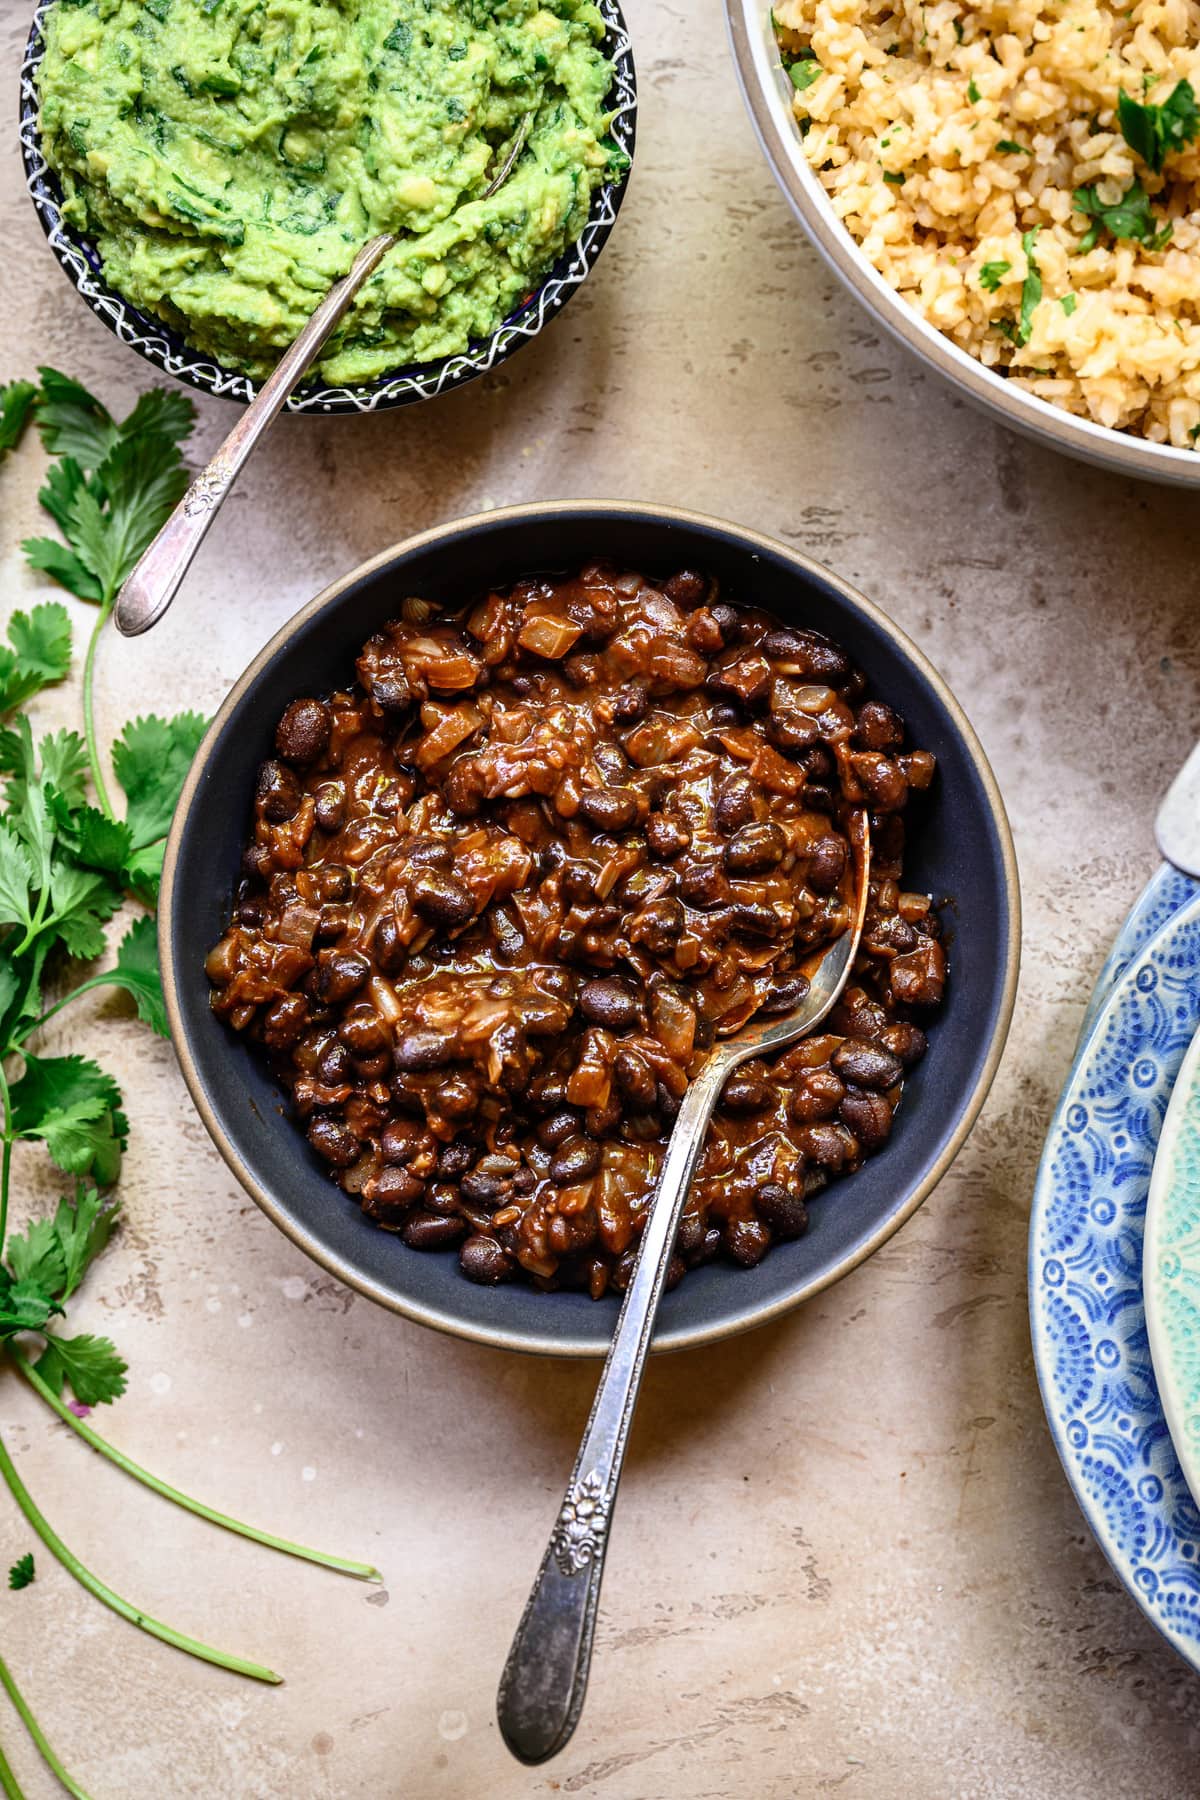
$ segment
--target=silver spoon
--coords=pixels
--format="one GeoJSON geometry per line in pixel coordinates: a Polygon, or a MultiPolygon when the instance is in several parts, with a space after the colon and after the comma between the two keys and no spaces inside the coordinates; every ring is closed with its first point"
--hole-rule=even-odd
{"type": "Polygon", "coordinates": [[[868,896],[870,852],[867,816],[856,812],[850,825],[856,856],[856,902],[852,926],[827,951],[811,975],[811,988],[800,1008],[783,1019],[754,1019],[734,1038],[716,1045],[684,1096],[669,1141],[658,1186],[646,1220],[639,1251],[577,1459],[541,1565],[506,1661],[498,1691],[498,1722],[509,1749],[525,1763],[540,1763],[560,1751],[573,1733],[584,1703],[608,1536],[631,1423],[679,1221],[715,1105],[730,1073],[746,1059],[783,1047],[814,1029],[833,1008],[847,981],[861,937],[868,896]]]}
{"type": "MultiPolygon", "coordinates": [[[[331,288],[205,468],[199,474],[130,573],[116,599],[114,614],[117,630],[127,637],[147,632],[168,609],[214,517],[247,459],[378,264],[397,242],[397,235],[385,232],[369,241],[359,252],[346,276],[331,288]]],[[[480,198],[488,199],[505,183],[525,146],[535,115],[525,113],[496,173],[480,198]]]]}

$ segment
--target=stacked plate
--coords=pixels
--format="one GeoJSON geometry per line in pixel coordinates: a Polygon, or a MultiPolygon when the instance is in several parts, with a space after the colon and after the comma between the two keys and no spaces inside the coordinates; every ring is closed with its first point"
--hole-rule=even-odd
{"type": "Polygon", "coordinates": [[[1098,982],[1041,1160],[1031,1219],[1029,1280],[1034,1351],[1045,1408],[1058,1451],[1085,1516],[1118,1575],[1147,1614],[1194,1667],[1200,1664],[1200,1280],[1200,884],[1164,866],[1150,883],[1122,930],[1098,982]]]}

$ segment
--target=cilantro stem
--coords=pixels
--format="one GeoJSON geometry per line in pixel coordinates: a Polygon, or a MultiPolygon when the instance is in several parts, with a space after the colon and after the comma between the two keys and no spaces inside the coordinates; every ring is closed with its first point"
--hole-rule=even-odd
{"type": "Polygon", "coordinates": [[[96,623],[90,636],[83,669],[82,702],[85,733],[91,775],[100,806],[109,820],[116,820],[102,770],[95,725],[93,696],[96,653],[101,634],[112,609],[113,601],[111,597],[101,603],[96,623]]]}
{"type": "Polygon", "coordinates": [[[126,1456],[73,1413],[53,1391],[20,1350],[10,1343],[6,1348],[18,1369],[35,1390],[71,1428],[95,1450],[126,1473],[167,1499],[214,1524],[273,1549],[370,1582],[382,1581],[381,1573],[370,1565],[335,1556],[288,1541],[232,1518],[181,1492],[126,1456]]]}
{"type": "Polygon", "coordinates": [[[0,1748],[0,1786],[9,1800],[25,1800],[23,1793],[4,1755],[2,1748],[0,1748]]]}
{"type": "Polygon", "coordinates": [[[89,1796],[72,1777],[60,1761],[24,1699],[4,1661],[0,1657],[0,1683],[5,1689],[43,1759],[64,1788],[78,1800],[89,1800],[89,1796]]]}
{"type": "Polygon", "coordinates": [[[84,981],[60,999],[35,1020],[21,1028],[22,1039],[31,1036],[62,1010],[84,993],[108,986],[120,988],[124,986],[116,971],[106,971],[84,981]]]}
{"type": "Polygon", "coordinates": [[[64,1543],[39,1511],[20,1478],[4,1444],[0,1438],[0,1474],[30,1525],[47,1548],[84,1588],[121,1617],[169,1645],[197,1658],[265,1683],[280,1684],[282,1677],[260,1664],[220,1651],[182,1633],[154,1618],[120,1596],[84,1565],[64,1543]]]}

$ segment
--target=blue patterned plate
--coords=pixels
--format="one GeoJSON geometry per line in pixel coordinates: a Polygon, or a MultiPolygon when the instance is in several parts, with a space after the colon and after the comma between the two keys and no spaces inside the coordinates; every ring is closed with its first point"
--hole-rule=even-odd
{"type": "Polygon", "coordinates": [[[1200,1518],[1174,1450],[1155,1384],[1142,1297],[1142,1254],[1146,1204],[1154,1157],[1173,1085],[1200,1020],[1200,897],[1178,911],[1142,949],[1113,988],[1077,1057],[1052,1122],[1038,1174],[1031,1215],[1029,1281],[1034,1357],[1051,1433],[1084,1516],[1114,1569],[1150,1619],[1194,1667],[1200,1667],[1200,1518]]]}
{"type": "Polygon", "coordinates": [[[1200,1492],[1200,1033],[1192,1041],[1177,1078],[1162,1129],[1149,1190],[1143,1263],[1143,1289],[1151,1354],[1162,1406],[1179,1460],[1194,1499],[1200,1492]]]}
{"type": "Polygon", "coordinates": [[[1082,1049],[1095,1020],[1113,988],[1135,958],[1183,905],[1200,895],[1200,884],[1164,861],[1151,878],[1120,930],[1098,978],[1082,1022],[1077,1042],[1077,1052],[1082,1049]]]}

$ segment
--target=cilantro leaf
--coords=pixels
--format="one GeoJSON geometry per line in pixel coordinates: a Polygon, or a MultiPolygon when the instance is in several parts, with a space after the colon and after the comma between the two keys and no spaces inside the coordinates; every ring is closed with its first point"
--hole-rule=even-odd
{"type": "Polygon", "coordinates": [[[1161,172],[1167,155],[1183,150],[1200,132],[1200,111],[1197,107],[1195,92],[1187,79],[1178,82],[1167,99],[1159,104],[1141,103],[1122,91],[1118,98],[1118,121],[1125,141],[1153,172],[1161,172]]]}
{"type": "Polygon", "coordinates": [[[1026,155],[1030,154],[1029,150],[1017,141],[1009,139],[1002,139],[997,141],[995,147],[996,151],[1002,154],[1017,154],[1026,155]]]}
{"type": "Polygon", "coordinates": [[[23,433],[37,396],[37,386],[26,381],[17,380],[0,388],[0,456],[16,447],[23,433]]]}
{"type": "Polygon", "coordinates": [[[0,1337],[11,1336],[24,1331],[41,1331],[53,1313],[62,1313],[62,1308],[36,1284],[28,1281],[13,1281],[7,1269],[0,1269],[0,1337]]]}
{"type": "Polygon", "coordinates": [[[1032,333],[1033,312],[1043,296],[1043,285],[1038,266],[1034,257],[1034,247],[1041,228],[1036,227],[1022,235],[1022,248],[1026,256],[1027,272],[1022,287],[1019,321],[1017,331],[1017,343],[1022,346],[1028,343],[1032,333]]]}
{"type": "Polygon", "coordinates": [[[10,1567],[8,1574],[8,1586],[10,1590],[20,1590],[31,1584],[35,1578],[35,1560],[32,1552],[27,1552],[10,1567]]]}
{"type": "Polygon", "coordinates": [[[987,292],[994,292],[999,288],[1002,278],[1011,270],[1011,263],[1003,258],[983,264],[979,273],[980,286],[987,292]]]}
{"type": "Polygon", "coordinates": [[[11,1123],[17,1136],[44,1140],[53,1161],[66,1172],[81,1175],[93,1174],[99,1184],[108,1185],[116,1178],[129,1127],[121,1108],[121,1094],[114,1080],[94,1063],[76,1055],[41,1059],[25,1051],[25,1072],[10,1090],[11,1123]]]}
{"type": "Polygon", "coordinates": [[[103,597],[98,581],[76,554],[66,546],[48,538],[31,538],[22,541],[21,547],[31,568],[50,575],[63,586],[78,597],[88,601],[99,602],[103,597]]]}
{"type": "Polygon", "coordinates": [[[65,532],[77,555],[99,583],[104,599],[112,598],[187,488],[187,474],[173,441],[157,432],[142,432],[131,438],[118,438],[98,468],[94,482],[76,491],[65,532]]]}
{"type": "Polygon", "coordinates": [[[140,849],[166,835],[189,766],[208,724],[201,715],[188,711],[166,721],[152,714],[132,721],[113,745],[112,757],[115,774],[128,799],[127,816],[135,849],[140,849]]]}
{"type": "Polygon", "coordinates": [[[7,713],[22,704],[47,685],[62,680],[68,672],[71,652],[71,627],[66,610],[58,601],[36,605],[28,615],[22,611],[14,612],[8,621],[7,632],[10,647],[0,645],[0,713],[7,713]]]}
{"type": "Polygon", "coordinates": [[[157,935],[153,919],[143,916],[131,926],[119,948],[116,968],[106,976],[106,980],[125,989],[134,999],[139,1016],[161,1037],[170,1037],[157,951],[157,935]]]}
{"type": "Polygon", "coordinates": [[[111,819],[90,804],[68,813],[60,823],[59,834],[78,860],[91,868],[121,875],[132,851],[132,834],[125,823],[111,819]]]}
{"type": "Polygon", "coordinates": [[[10,1236],[7,1246],[7,1261],[15,1279],[33,1284],[49,1297],[60,1296],[66,1280],[66,1263],[53,1220],[45,1217],[30,1222],[25,1232],[10,1236]]]}
{"type": "Polygon", "coordinates": [[[55,931],[73,957],[91,961],[103,952],[105,941],[103,926],[120,904],[122,895],[108,876],[97,870],[89,870],[57,856],[52,863],[50,881],[51,915],[47,928],[55,931]]]}
{"type": "Polygon", "coordinates": [[[78,1400],[87,1406],[110,1403],[126,1391],[126,1377],[128,1366],[109,1339],[87,1333],[68,1339],[47,1335],[45,1351],[36,1366],[39,1373],[56,1394],[60,1394],[64,1381],[68,1381],[78,1400]]]}
{"type": "Polygon", "coordinates": [[[76,733],[66,729],[43,737],[38,746],[42,783],[54,789],[72,810],[83,805],[85,800],[88,763],[85,741],[76,733]]]}
{"type": "Polygon", "coordinates": [[[1135,179],[1117,202],[1107,203],[1099,197],[1096,184],[1076,189],[1073,194],[1074,210],[1095,221],[1079,244],[1077,254],[1085,254],[1093,248],[1101,229],[1107,230],[1114,238],[1140,241],[1154,247],[1157,235],[1155,219],[1150,207],[1149,199],[1140,183],[1135,179]]]}
{"type": "Polygon", "coordinates": [[[41,395],[37,419],[44,446],[52,455],[74,457],[83,467],[97,468],[116,440],[118,429],[108,409],[79,383],[48,366],[39,368],[41,395]]]}
{"type": "Polygon", "coordinates": [[[156,387],[148,390],[140,396],[131,414],[125,419],[120,428],[121,436],[128,438],[143,434],[159,434],[173,443],[181,442],[188,437],[194,425],[195,409],[193,402],[179,390],[156,387]]]}
{"type": "Polygon", "coordinates": [[[4,821],[0,819],[0,924],[16,924],[28,927],[32,918],[31,891],[34,878],[33,869],[26,849],[4,821]]]}
{"type": "Polygon", "coordinates": [[[55,1236],[64,1263],[65,1275],[62,1288],[56,1291],[56,1297],[66,1301],[74,1293],[91,1263],[107,1244],[120,1213],[120,1201],[106,1203],[95,1188],[77,1182],[75,1198],[61,1197],[53,1222],[55,1236]]]}
{"type": "Polygon", "coordinates": [[[799,92],[803,92],[825,72],[814,54],[811,50],[802,54],[798,60],[788,65],[787,72],[794,88],[799,92]]]}

